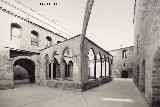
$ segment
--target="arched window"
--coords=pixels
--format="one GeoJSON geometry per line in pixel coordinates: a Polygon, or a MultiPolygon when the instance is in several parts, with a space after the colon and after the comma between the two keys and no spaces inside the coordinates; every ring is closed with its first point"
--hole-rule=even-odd
{"type": "Polygon", "coordinates": [[[97,54],[96,67],[96,78],[100,78],[101,76],[101,69],[102,71],[101,66],[101,57],[100,53],[97,54]]]}
{"type": "Polygon", "coordinates": [[[34,46],[38,46],[38,32],[37,32],[33,30],[31,32],[31,45],[34,46]]]}
{"type": "Polygon", "coordinates": [[[16,23],[12,23],[11,26],[11,39],[16,38],[20,38],[21,36],[21,26],[20,25],[16,23]]]}
{"type": "Polygon", "coordinates": [[[51,46],[52,44],[52,38],[48,36],[46,38],[46,46],[51,46]]]}
{"type": "Polygon", "coordinates": [[[127,50],[123,50],[122,53],[122,58],[127,58],[127,50]]]}
{"type": "Polygon", "coordinates": [[[64,77],[65,79],[70,80],[74,80],[72,79],[73,77],[73,64],[72,59],[73,61],[72,53],[71,49],[67,47],[63,50],[62,54],[63,68],[62,70],[61,68],[61,72],[63,72],[65,76],[64,77]],[[67,61],[68,63],[69,64],[66,63],[67,61]]]}
{"type": "Polygon", "coordinates": [[[72,78],[73,76],[73,62],[71,61],[69,61],[68,65],[68,69],[66,75],[66,77],[68,77],[72,78]]]}
{"type": "Polygon", "coordinates": [[[88,65],[89,69],[88,74],[89,79],[93,79],[96,78],[95,74],[96,74],[95,70],[96,72],[96,68],[94,67],[96,67],[95,62],[96,61],[95,58],[94,50],[92,49],[90,49],[88,53],[88,59],[89,57],[88,61],[88,65]]]}

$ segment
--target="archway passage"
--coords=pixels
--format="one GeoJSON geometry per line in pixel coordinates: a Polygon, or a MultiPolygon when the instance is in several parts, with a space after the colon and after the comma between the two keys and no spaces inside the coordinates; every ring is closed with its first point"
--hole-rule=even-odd
{"type": "Polygon", "coordinates": [[[128,78],[128,71],[124,70],[123,69],[121,76],[123,78],[128,78]]]}
{"type": "Polygon", "coordinates": [[[21,83],[25,83],[27,82],[22,82],[24,80],[28,80],[29,83],[35,83],[35,66],[33,62],[33,61],[30,60],[25,58],[21,58],[23,59],[19,59],[14,62],[13,67],[13,71],[14,75],[13,79],[14,79],[15,84],[18,83],[17,84],[21,83]],[[16,81],[18,81],[16,80],[21,80],[21,82],[17,82],[19,83],[15,82],[16,81]]]}

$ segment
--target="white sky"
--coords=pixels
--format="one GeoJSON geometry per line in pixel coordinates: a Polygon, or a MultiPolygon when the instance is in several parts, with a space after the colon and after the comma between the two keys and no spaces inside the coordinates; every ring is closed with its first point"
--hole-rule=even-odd
{"type": "MultiPolygon", "coordinates": [[[[134,0],[95,0],[93,7],[91,16],[90,21],[88,26],[87,35],[85,35],[100,46],[108,51],[109,50],[120,48],[122,44],[122,47],[126,47],[132,45],[133,45],[134,39],[133,17],[134,9],[134,0]]],[[[19,1],[36,11],[49,19],[53,20],[56,19],[58,24],[62,25],[64,27],[75,34],[75,35],[80,34],[81,34],[85,8],[87,0],[17,0],[19,1]],[[52,4],[48,6],[46,5],[44,6],[40,5],[41,2],[46,3],[50,3],[52,4]],[[55,1],[59,4],[56,6],[52,5],[55,1]]]]}

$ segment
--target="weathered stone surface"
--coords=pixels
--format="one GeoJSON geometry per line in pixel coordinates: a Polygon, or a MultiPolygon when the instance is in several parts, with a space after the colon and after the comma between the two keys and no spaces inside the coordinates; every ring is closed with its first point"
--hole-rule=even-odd
{"type": "Polygon", "coordinates": [[[121,78],[122,76],[122,71],[126,70],[128,73],[128,78],[132,78],[133,77],[133,73],[134,59],[133,60],[134,56],[134,46],[129,46],[131,47],[122,48],[114,50],[109,51],[109,54],[110,52],[112,56],[113,54],[113,67],[114,77],[116,77],[121,78]],[[126,51],[126,58],[121,57],[123,56],[123,51],[126,51]]]}
{"type": "Polygon", "coordinates": [[[158,0],[136,0],[135,17],[134,21],[135,27],[135,39],[134,58],[135,62],[134,67],[134,80],[137,85],[141,91],[145,94],[146,98],[146,99],[150,104],[153,107],[159,107],[160,105],[160,91],[157,90],[160,90],[160,81],[159,83],[160,77],[160,48],[160,34],[159,36],[160,28],[160,23],[159,25],[160,20],[160,16],[159,12],[160,8],[160,1],[158,0]]]}
{"type": "MultiPolygon", "coordinates": [[[[3,7],[0,7],[0,19],[1,23],[0,36],[1,40],[0,41],[0,89],[4,89],[11,88],[15,85],[13,81],[14,81],[13,76],[14,72],[13,71],[14,66],[18,65],[25,69],[28,72],[29,82],[44,86],[53,87],[69,90],[77,90],[82,91],[82,84],[89,82],[88,73],[88,53],[90,48],[93,48],[95,51],[95,53],[99,53],[109,59],[110,67],[110,77],[112,77],[112,66],[113,56],[103,49],[87,38],[84,38],[84,46],[81,50],[82,43],[81,45],[81,35],[78,35],[71,38],[67,39],[56,32],[59,31],[63,34],[62,35],[66,34],[65,32],[61,31],[60,27],[56,28],[51,28],[53,27],[49,25],[48,27],[48,22],[43,21],[33,17],[25,13],[10,5],[6,2],[0,1],[0,5],[3,7]],[[14,35],[12,31],[13,26],[20,30],[20,35],[14,35]],[[54,69],[56,69],[56,73],[60,71],[59,77],[55,77],[60,80],[54,80],[53,73],[54,69]],[[58,67],[54,65],[54,58],[57,59],[58,67]],[[37,40],[35,41],[33,40],[33,36],[37,40]],[[33,32],[37,32],[34,35],[33,32]],[[47,39],[49,36],[50,40],[47,39]],[[52,32],[50,28],[53,30],[52,32]]],[[[100,84],[107,83],[105,79],[94,80],[88,87],[94,87],[98,85],[96,84],[100,84]]],[[[35,16],[34,12],[33,13],[35,16]]]]}

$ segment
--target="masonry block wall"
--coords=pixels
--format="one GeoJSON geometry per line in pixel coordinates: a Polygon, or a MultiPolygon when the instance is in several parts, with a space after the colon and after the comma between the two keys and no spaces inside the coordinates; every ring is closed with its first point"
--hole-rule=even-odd
{"type": "Polygon", "coordinates": [[[135,61],[134,72],[134,81],[138,87],[145,95],[147,100],[152,107],[159,107],[160,105],[160,80],[160,58],[159,54],[160,42],[160,23],[159,25],[160,20],[160,16],[159,12],[160,8],[160,1],[158,0],[136,0],[135,16],[134,20],[135,28],[135,41],[134,45],[135,45],[134,53],[135,57],[134,56],[135,61]]]}
{"type": "Polygon", "coordinates": [[[27,71],[28,77],[29,82],[44,86],[60,88],[64,89],[68,89],[84,91],[88,89],[93,88],[100,85],[112,80],[112,65],[113,59],[112,55],[103,49],[87,38],[84,39],[84,46],[82,50],[81,45],[81,35],[78,35],[71,38],[67,39],[59,34],[60,33],[64,35],[69,35],[65,30],[59,27],[51,26],[49,22],[45,20],[40,20],[44,18],[33,11],[32,12],[29,8],[28,11],[23,11],[27,8],[19,8],[18,4],[16,5],[9,1],[2,0],[0,3],[0,24],[1,22],[0,31],[0,39],[1,37],[0,46],[0,89],[4,89],[13,88],[16,86],[16,81],[17,81],[14,77],[14,67],[19,66],[27,71]],[[100,69],[98,70],[94,67],[99,73],[94,73],[94,78],[89,78],[89,69],[88,52],[90,48],[94,49],[95,54],[99,54],[101,58],[95,57],[95,63],[101,63],[100,69]],[[102,69],[104,66],[105,68],[107,63],[109,69],[106,75],[106,68],[102,69]]]}
{"type": "Polygon", "coordinates": [[[62,41],[67,39],[63,37],[56,33],[45,28],[47,26],[43,26],[42,22],[34,17],[24,12],[22,11],[24,10],[18,10],[15,6],[11,6],[11,5],[4,1],[0,1],[0,24],[1,22],[0,31],[0,39],[1,37],[0,44],[0,88],[3,89],[12,88],[14,87],[13,80],[13,67],[15,59],[17,59],[17,56],[19,56],[23,59],[29,59],[34,62],[35,66],[35,73],[36,83],[39,84],[40,82],[39,78],[40,74],[38,74],[39,64],[36,62],[39,62],[39,58],[38,58],[37,54],[39,54],[39,50],[46,47],[47,42],[46,38],[47,36],[51,37],[52,40],[50,45],[56,44],[58,41],[62,41]],[[32,31],[36,31],[38,34],[38,45],[36,46],[31,45],[31,33],[32,31]],[[12,28],[12,24],[18,25],[19,28],[20,26],[20,36],[16,38],[13,39],[12,28]]]}
{"type": "Polygon", "coordinates": [[[47,44],[46,37],[48,36],[52,38],[52,44],[56,44],[58,40],[59,41],[62,41],[66,39],[53,32],[47,30],[43,27],[33,22],[26,20],[25,20],[26,15],[14,13],[12,13],[14,9],[15,8],[10,8],[9,6],[2,4],[4,5],[2,5],[0,1],[1,6],[3,6],[3,7],[0,8],[0,15],[3,17],[0,17],[1,23],[0,36],[1,38],[0,45],[4,47],[8,47],[18,49],[30,51],[35,52],[39,52],[39,50],[46,47],[46,42],[47,44]],[[15,40],[11,39],[11,24],[14,23],[18,24],[21,28],[21,38],[20,36],[19,40],[15,40]],[[31,31],[36,31],[38,34],[38,46],[35,46],[31,45],[31,31]],[[14,15],[18,15],[16,16],[14,15]],[[22,19],[23,17],[24,19],[22,19]],[[19,18],[18,16],[19,15],[19,18]]]}
{"type": "MultiPolygon", "coordinates": [[[[73,84],[80,84],[81,82],[81,71],[80,73],[81,69],[80,70],[81,66],[81,52],[80,48],[81,38],[79,35],[78,37],[74,37],[72,38],[62,42],[42,50],[40,53],[41,58],[41,62],[40,63],[41,67],[40,72],[44,75],[41,75],[41,79],[43,80],[45,85],[47,86],[49,82],[51,83],[52,81],[53,85],[56,81],[62,82],[63,81],[67,86],[67,83],[70,84],[73,82],[73,84]],[[73,80],[71,81],[67,81],[67,79],[65,77],[65,70],[60,70],[61,73],[60,80],[56,80],[52,78],[48,80],[46,78],[46,72],[44,71],[46,71],[45,67],[46,69],[45,55],[48,54],[49,58],[49,62],[52,62],[56,57],[56,59],[61,66],[62,62],[63,61],[65,56],[63,55],[65,50],[66,49],[70,49],[72,54],[71,58],[66,58],[65,60],[68,65],[69,61],[72,61],[73,63],[73,71],[74,69],[73,76],[73,80]]],[[[58,85],[54,84],[56,85],[51,87],[62,87],[64,86],[59,86],[62,84],[56,84],[58,85]]],[[[63,87],[65,88],[65,86],[63,87]]]]}
{"type": "Polygon", "coordinates": [[[133,61],[134,55],[134,46],[129,46],[131,47],[122,48],[114,50],[109,51],[109,53],[113,55],[113,61],[114,77],[116,77],[121,78],[123,74],[122,75],[122,71],[123,71],[125,70],[128,74],[129,75],[125,77],[130,78],[134,77],[133,76],[133,72],[134,60],[133,61]]]}
{"type": "Polygon", "coordinates": [[[14,88],[13,81],[13,75],[12,71],[11,60],[9,58],[9,50],[4,48],[1,48],[0,53],[0,89],[3,89],[14,88]]]}
{"type": "Polygon", "coordinates": [[[62,42],[63,43],[59,43],[47,48],[41,50],[40,54],[41,60],[40,64],[41,80],[43,81],[42,85],[59,88],[71,90],[77,90],[84,91],[89,89],[101,85],[99,84],[103,84],[112,80],[112,62],[113,58],[112,57],[108,52],[104,50],[87,38],[84,39],[84,44],[85,44],[82,50],[81,49],[81,35],[79,35],[74,37],[62,42]],[[99,78],[91,79],[89,77],[89,65],[88,60],[89,62],[88,53],[90,48],[94,49],[95,53],[97,54],[100,52],[102,56],[106,56],[110,64],[110,69],[109,76],[99,78]],[[68,79],[65,75],[66,71],[67,73],[68,68],[64,68],[64,62],[63,64],[64,59],[66,61],[66,65],[68,65],[71,60],[73,63],[73,68],[72,73],[73,71],[72,79],[68,79]],[[55,72],[54,67],[53,67],[55,63],[55,58],[59,64],[59,67],[57,64],[56,68],[58,67],[61,75],[57,77],[53,76],[49,77],[49,80],[47,74],[55,75],[54,72],[55,72]],[[47,71],[46,66],[48,65],[46,62],[46,54],[48,57],[49,63],[51,63],[51,68],[52,70],[47,71]],[[67,58],[67,55],[63,55],[66,50],[67,49],[71,50],[72,56],[67,58]]]}

